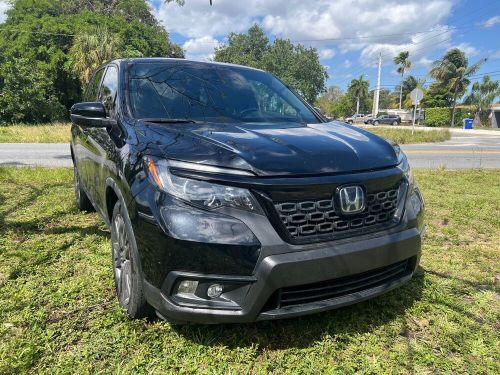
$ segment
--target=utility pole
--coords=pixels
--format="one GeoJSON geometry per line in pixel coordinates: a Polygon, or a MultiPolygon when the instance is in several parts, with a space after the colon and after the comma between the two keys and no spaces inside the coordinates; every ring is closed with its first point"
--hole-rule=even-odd
{"type": "Polygon", "coordinates": [[[380,92],[381,72],[381,68],[382,62],[381,51],[379,54],[378,66],[378,70],[377,85],[374,92],[374,96],[372,114],[375,116],[377,116],[379,109],[379,96],[380,92]]]}

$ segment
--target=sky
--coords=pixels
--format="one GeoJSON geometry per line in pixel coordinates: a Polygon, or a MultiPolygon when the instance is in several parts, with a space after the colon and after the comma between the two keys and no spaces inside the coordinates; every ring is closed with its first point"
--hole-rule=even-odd
{"type": "MultiPolygon", "coordinates": [[[[229,32],[246,32],[255,22],[262,27],[270,39],[286,38],[294,42],[317,48],[322,63],[326,68],[329,75],[327,86],[335,85],[345,89],[351,80],[363,74],[370,82],[370,89],[376,85],[378,55],[383,54],[381,87],[392,90],[401,80],[391,59],[401,51],[408,51],[413,65],[410,74],[430,82],[427,74],[430,64],[451,47],[458,47],[465,51],[471,63],[486,57],[488,61],[483,65],[479,74],[490,72],[493,78],[500,79],[500,0],[244,0],[213,0],[213,6],[209,6],[209,0],[185,0],[185,5],[181,7],[174,3],[167,4],[162,0],[148,0],[157,18],[170,34],[171,39],[185,49],[187,58],[198,60],[211,60],[215,47],[226,42],[229,32]]],[[[0,24],[5,18],[4,12],[8,6],[6,0],[0,0],[0,24]]]]}
{"type": "Polygon", "coordinates": [[[381,87],[391,89],[401,80],[391,59],[400,52],[408,50],[413,66],[410,73],[420,78],[430,80],[426,75],[432,62],[443,55],[447,49],[457,46],[464,50],[472,63],[487,56],[490,60],[484,64],[479,74],[490,72],[500,73],[500,0],[282,0],[213,0],[213,6],[209,6],[209,0],[186,0],[185,5],[180,7],[174,3],[166,4],[161,0],[150,0],[156,16],[169,32],[172,40],[182,45],[185,50],[187,59],[208,60],[213,56],[214,47],[226,41],[229,32],[245,32],[252,24],[257,23],[265,30],[270,40],[279,37],[317,48],[322,62],[329,74],[327,85],[338,85],[344,90],[351,80],[363,74],[370,82],[370,89],[376,85],[378,54],[383,56],[381,87]]]}

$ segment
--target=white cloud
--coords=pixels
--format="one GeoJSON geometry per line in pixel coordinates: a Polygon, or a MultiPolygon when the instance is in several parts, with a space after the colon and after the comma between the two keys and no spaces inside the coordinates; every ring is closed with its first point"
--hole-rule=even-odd
{"type": "Polygon", "coordinates": [[[392,61],[392,59],[402,51],[409,51],[411,61],[417,61],[426,54],[438,48],[444,48],[449,47],[452,31],[449,27],[443,26],[437,26],[430,32],[415,34],[411,36],[407,43],[373,43],[366,46],[362,49],[360,59],[362,64],[366,66],[374,66],[376,65],[379,53],[381,53],[383,61],[392,61]]]}
{"type": "Polygon", "coordinates": [[[484,22],[483,25],[485,28],[489,28],[492,27],[497,24],[500,24],[500,16],[493,16],[484,22]]]}
{"type": "Polygon", "coordinates": [[[351,61],[347,59],[342,63],[344,64],[342,64],[344,68],[350,68],[352,65],[351,61]]]}
{"type": "Polygon", "coordinates": [[[211,60],[213,57],[215,47],[219,46],[219,41],[214,38],[210,36],[202,36],[204,37],[190,39],[185,42],[182,47],[186,52],[186,57],[193,60],[206,61],[211,60]]]}
{"type": "Polygon", "coordinates": [[[453,47],[458,48],[464,52],[467,56],[468,57],[477,55],[479,52],[477,49],[468,43],[461,43],[453,47]]]}
{"type": "Polygon", "coordinates": [[[427,57],[424,56],[420,58],[420,59],[416,61],[416,65],[418,65],[422,66],[428,69],[433,62],[433,60],[427,58],[427,57]]]}
{"type": "Polygon", "coordinates": [[[8,9],[10,6],[6,0],[0,0],[0,23],[2,23],[4,22],[6,18],[6,14],[5,13],[8,9]]]}
{"type": "MultiPolygon", "coordinates": [[[[361,49],[364,58],[370,59],[377,55],[380,50],[395,54],[403,48],[409,49],[408,45],[430,36],[439,37],[431,33],[414,34],[414,30],[428,30],[432,28],[443,31],[439,26],[444,22],[450,13],[455,0],[386,0],[382,2],[375,0],[354,1],[348,0],[318,0],[314,1],[292,0],[248,0],[244,1],[226,0],[217,0],[211,7],[206,0],[188,0],[182,8],[173,3],[167,4],[161,3],[156,15],[169,31],[178,33],[190,39],[206,37],[219,38],[226,36],[230,32],[244,32],[254,23],[260,24],[269,35],[286,38],[296,42],[317,47],[319,51],[331,49],[335,46],[342,52],[361,49]]],[[[440,46],[439,42],[443,42],[444,38],[452,34],[449,30],[449,34],[414,48],[425,47],[429,49],[440,46]]]]}
{"type": "Polygon", "coordinates": [[[328,59],[334,57],[336,53],[337,52],[333,49],[329,48],[322,48],[320,49],[319,50],[319,54],[320,58],[324,59],[328,59]]]}
{"type": "Polygon", "coordinates": [[[500,59],[500,49],[496,51],[491,54],[490,57],[492,59],[500,59]]]}

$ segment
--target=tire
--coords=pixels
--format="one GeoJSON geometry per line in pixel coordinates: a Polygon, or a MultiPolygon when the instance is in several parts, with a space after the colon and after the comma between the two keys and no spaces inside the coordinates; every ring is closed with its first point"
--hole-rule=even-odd
{"type": "Polygon", "coordinates": [[[119,200],[115,205],[112,216],[111,227],[112,258],[114,278],[116,293],[120,306],[126,310],[128,316],[133,319],[151,316],[153,311],[147,302],[144,293],[144,283],[135,238],[127,210],[119,200]]]}
{"type": "Polygon", "coordinates": [[[354,121],[350,120],[347,122],[352,125],[354,123],[352,122],[354,121]]]}
{"type": "Polygon", "coordinates": [[[394,126],[398,125],[398,123],[399,122],[395,121],[391,124],[394,126]]]}
{"type": "Polygon", "coordinates": [[[90,212],[95,211],[95,210],[92,204],[85,191],[83,190],[77,168],[74,165],[74,186],[76,205],[79,211],[90,212]]]}
{"type": "Polygon", "coordinates": [[[379,125],[379,121],[374,121],[373,124],[375,126],[379,125]]]}

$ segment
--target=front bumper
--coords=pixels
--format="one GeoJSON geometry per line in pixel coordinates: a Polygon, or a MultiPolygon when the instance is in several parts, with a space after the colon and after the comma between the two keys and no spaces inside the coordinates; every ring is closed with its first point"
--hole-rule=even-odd
{"type": "MultiPolygon", "coordinates": [[[[229,208],[216,214],[203,212],[159,192],[146,183],[147,187],[134,197],[139,211],[133,222],[145,283],[146,299],[167,320],[182,322],[217,323],[248,322],[298,316],[344,306],[376,296],[410,280],[420,260],[423,225],[424,204],[418,189],[405,197],[403,217],[397,225],[383,230],[322,242],[295,244],[283,238],[267,216],[229,208]],[[356,283],[368,273],[387,268],[406,260],[404,271],[373,283],[325,297],[285,304],[280,302],[280,292],[306,288],[317,283],[328,283],[328,288],[336,288],[337,283],[356,283]],[[189,299],[177,298],[176,293],[181,280],[196,280],[205,287],[213,282],[230,285],[230,295],[225,296],[230,303],[219,303],[208,298],[189,303],[189,299]]],[[[295,192],[293,187],[284,188],[276,186],[277,193],[287,196],[295,192]]],[[[400,177],[392,171],[382,171],[376,175],[387,179],[400,177]]],[[[312,185],[306,189],[317,191],[322,185],[312,185]]],[[[338,180],[345,179],[350,180],[353,176],[338,176],[338,180]]],[[[326,192],[332,187],[326,186],[326,192]]]]}
{"type": "MultiPolygon", "coordinates": [[[[203,323],[224,323],[247,322],[293,317],[340,307],[373,297],[392,289],[410,280],[419,263],[421,251],[421,231],[413,228],[399,232],[339,243],[324,243],[310,250],[277,254],[266,257],[260,262],[253,276],[238,278],[242,282],[247,281],[248,285],[239,308],[230,309],[202,308],[182,306],[174,302],[168,295],[173,286],[174,278],[167,279],[161,288],[157,288],[146,282],[146,297],[162,317],[175,321],[203,323]],[[355,275],[397,263],[405,260],[408,262],[404,273],[395,278],[388,279],[369,288],[309,303],[291,305],[284,307],[269,304],[276,292],[282,288],[313,283],[355,275]]],[[[224,276],[198,275],[202,278],[215,278],[224,279],[224,276]]]]}

